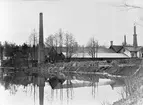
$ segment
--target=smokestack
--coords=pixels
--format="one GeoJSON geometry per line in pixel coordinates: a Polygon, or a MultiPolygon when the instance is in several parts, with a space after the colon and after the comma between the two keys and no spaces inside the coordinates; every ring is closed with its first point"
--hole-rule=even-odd
{"type": "Polygon", "coordinates": [[[40,13],[40,17],[38,18],[40,18],[39,23],[39,44],[43,44],[43,13],[40,13]]]}
{"type": "Polygon", "coordinates": [[[124,45],[125,47],[127,43],[126,40],[126,35],[124,35],[124,45]]]}
{"type": "Polygon", "coordinates": [[[136,25],[134,23],[134,34],[136,34],[136,25]]]}
{"type": "Polygon", "coordinates": [[[138,46],[137,42],[137,38],[136,29],[136,25],[134,25],[134,29],[133,40],[133,47],[137,47],[138,46]]]}
{"type": "Polygon", "coordinates": [[[39,21],[39,42],[38,55],[38,63],[43,63],[44,61],[44,56],[45,58],[44,52],[44,48],[43,35],[43,13],[40,13],[39,18],[40,18],[39,21]]]}
{"type": "Polygon", "coordinates": [[[110,41],[110,46],[113,46],[113,41],[110,41]]]}

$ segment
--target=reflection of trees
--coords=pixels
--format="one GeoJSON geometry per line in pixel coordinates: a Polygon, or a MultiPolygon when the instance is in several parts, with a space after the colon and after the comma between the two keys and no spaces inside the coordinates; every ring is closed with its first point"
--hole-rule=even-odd
{"type": "Polygon", "coordinates": [[[66,92],[65,96],[67,100],[67,103],[69,103],[69,100],[73,98],[73,85],[71,81],[71,77],[69,73],[66,74],[67,79],[65,81],[65,77],[61,75],[63,75],[64,74],[60,74],[60,76],[54,76],[50,78],[49,79],[48,81],[52,89],[51,92],[51,99],[54,100],[53,97],[54,99],[54,91],[56,93],[56,97],[58,97],[58,95],[61,101],[62,102],[63,102],[64,96],[64,92],[66,92]]]}
{"type": "Polygon", "coordinates": [[[99,77],[96,75],[90,75],[90,78],[92,86],[92,94],[95,99],[95,94],[97,88],[98,90],[98,87],[99,77]]]}
{"type": "Polygon", "coordinates": [[[4,79],[4,84],[3,84],[6,90],[9,89],[10,89],[11,80],[12,78],[8,76],[7,75],[4,79]]]}
{"type": "MultiPolygon", "coordinates": [[[[34,104],[35,102],[36,88],[38,85],[39,89],[39,104],[42,105],[43,105],[44,99],[44,93],[45,79],[44,77],[30,76],[26,74],[23,72],[19,72],[17,73],[12,74],[14,75],[10,74],[7,74],[7,76],[5,76],[2,78],[0,78],[1,85],[2,84],[5,88],[5,89],[10,91],[11,94],[16,94],[16,93],[18,90],[19,86],[23,86],[23,89],[25,89],[26,86],[26,90],[25,92],[27,93],[27,90],[29,87],[30,89],[30,91],[29,91],[28,92],[31,93],[31,96],[33,92],[34,94],[34,104]]],[[[22,91],[24,92],[24,90],[22,91]]]]}
{"type": "Polygon", "coordinates": [[[4,77],[4,78],[0,80],[2,86],[3,85],[5,89],[6,90],[10,90],[11,95],[12,94],[16,94],[18,86],[12,83],[12,77],[8,76],[4,77]]]}
{"type": "Polygon", "coordinates": [[[25,76],[27,75],[23,72],[19,72],[15,73],[9,73],[5,74],[8,76],[2,76],[0,79],[1,85],[3,85],[6,90],[11,90],[9,91],[13,94],[17,92],[17,88],[21,85],[23,86],[27,86],[28,84],[32,83],[32,79],[30,78],[28,77],[30,76],[25,76]]]}
{"type": "Polygon", "coordinates": [[[73,98],[73,85],[71,81],[72,78],[71,77],[68,71],[66,84],[67,86],[66,90],[67,96],[67,105],[69,102],[69,100],[73,98]]]}
{"type": "Polygon", "coordinates": [[[92,94],[94,98],[95,96],[96,88],[98,91],[98,88],[99,76],[94,74],[76,74],[72,76],[78,80],[86,81],[90,81],[88,82],[92,83],[88,85],[92,87],[92,94]]]}

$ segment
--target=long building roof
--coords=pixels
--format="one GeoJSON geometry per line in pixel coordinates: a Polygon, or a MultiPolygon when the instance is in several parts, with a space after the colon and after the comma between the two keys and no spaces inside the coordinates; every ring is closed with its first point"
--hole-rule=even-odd
{"type": "MultiPolygon", "coordinates": [[[[97,58],[130,58],[128,56],[122,53],[108,53],[104,52],[106,53],[97,53],[97,58]]],[[[92,58],[92,56],[87,53],[75,53],[77,54],[73,54],[72,58],[92,58]]],[[[95,53],[95,57],[96,59],[96,55],[95,53]]]]}
{"type": "MultiPolygon", "coordinates": [[[[103,47],[99,47],[97,51],[97,54],[95,53],[95,57],[96,59],[96,54],[97,56],[97,58],[130,58],[128,56],[122,53],[117,53],[111,49],[110,49],[103,47]]],[[[89,54],[89,50],[91,50],[87,47],[84,48],[84,52],[82,47],[81,46],[77,51],[73,53],[72,58],[92,58],[92,55],[89,54]]],[[[62,50],[63,53],[66,57],[66,47],[63,47],[62,50]]],[[[49,51],[49,48],[44,49],[48,51],[49,51]]],[[[56,49],[59,50],[59,47],[56,49]]]]}

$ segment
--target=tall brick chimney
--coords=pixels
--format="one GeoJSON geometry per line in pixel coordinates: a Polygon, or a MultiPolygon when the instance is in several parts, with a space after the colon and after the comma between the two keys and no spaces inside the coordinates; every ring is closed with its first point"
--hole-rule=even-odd
{"type": "Polygon", "coordinates": [[[44,52],[44,48],[43,35],[43,13],[40,13],[39,16],[40,20],[39,18],[39,40],[38,53],[38,63],[43,63],[45,59],[43,58],[45,57],[44,52]]]}
{"type": "Polygon", "coordinates": [[[137,39],[136,29],[136,25],[134,25],[134,29],[133,40],[133,47],[137,48],[136,47],[138,46],[137,39]]]}

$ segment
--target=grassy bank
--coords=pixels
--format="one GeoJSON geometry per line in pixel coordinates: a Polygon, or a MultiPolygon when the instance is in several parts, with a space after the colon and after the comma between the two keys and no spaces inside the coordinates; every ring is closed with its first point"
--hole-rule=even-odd
{"type": "Polygon", "coordinates": [[[122,99],[118,101],[113,103],[113,105],[143,105],[143,60],[140,66],[140,70],[135,74],[136,75],[130,76],[129,77],[125,79],[125,85],[122,95],[122,99]]]}
{"type": "Polygon", "coordinates": [[[123,62],[119,61],[114,61],[110,63],[109,63],[105,61],[86,61],[78,62],[80,61],[68,62],[64,62],[52,64],[49,63],[45,64],[38,65],[38,67],[33,67],[26,70],[26,71],[31,73],[34,72],[43,74],[43,75],[52,73],[57,72],[66,72],[83,73],[106,73],[114,75],[128,76],[133,74],[139,66],[140,61],[138,59],[138,63],[137,61],[130,60],[130,61],[123,62]],[[130,71],[127,70],[131,69],[130,70],[130,71]]]}

